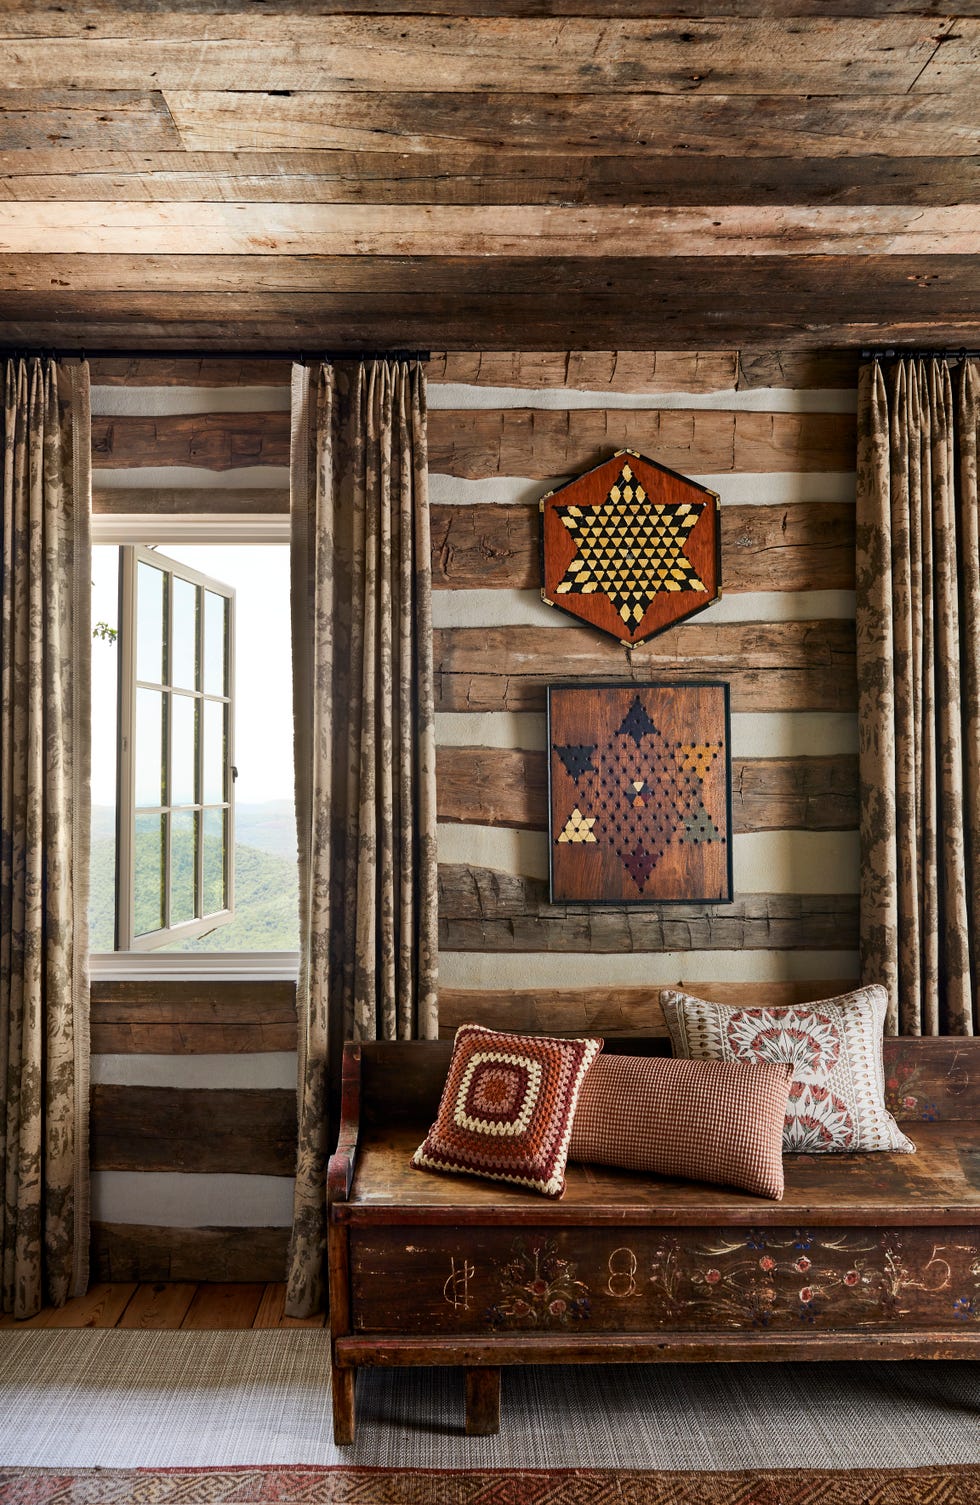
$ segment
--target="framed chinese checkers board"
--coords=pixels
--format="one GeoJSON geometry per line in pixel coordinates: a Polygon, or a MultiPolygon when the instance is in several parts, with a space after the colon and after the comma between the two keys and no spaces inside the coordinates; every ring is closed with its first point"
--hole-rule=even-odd
{"type": "Polygon", "coordinates": [[[655,684],[550,686],[548,690],[550,901],[607,904],[655,902],[730,902],[732,895],[731,797],[728,684],[715,682],[678,685],[655,684]]]}
{"type": "Polygon", "coordinates": [[[634,645],[707,608],[721,593],[720,539],[717,493],[627,449],[540,500],[543,577],[542,600],[608,633],[626,645],[634,645]]]}

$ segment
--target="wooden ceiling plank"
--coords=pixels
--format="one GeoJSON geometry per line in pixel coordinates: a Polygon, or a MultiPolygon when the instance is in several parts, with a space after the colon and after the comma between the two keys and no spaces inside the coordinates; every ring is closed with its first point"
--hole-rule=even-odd
{"type": "Polygon", "coordinates": [[[762,337],[788,351],[818,351],[830,347],[857,349],[871,345],[943,347],[952,350],[980,345],[980,317],[975,306],[958,313],[942,307],[916,318],[876,309],[775,314],[749,310],[735,312],[685,308],[649,311],[638,321],[624,304],[585,320],[560,307],[542,314],[530,299],[520,309],[471,306],[423,315],[406,311],[404,296],[379,306],[379,300],[354,301],[345,296],[331,314],[294,307],[259,320],[252,308],[233,316],[227,309],[196,320],[179,313],[168,320],[155,315],[123,321],[92,312],[87,318],[5,317],[0,308],[0,346],[54,349],[67,353],[139,348],[148,355],[193,350],[220,353],[238,350],[364,352],[382,354],[393,349],[427,349],[431,344],[463,350],[508,349],[518,327],[528,349],[546,349],[568,340],[578,349],[604,349],[627,333],[639,349],[660,345],[696,349],[709,322],[713,337],[737,343],[762,337]]]}
{"type": "Polygon", "coordinates": [[[973,254],[980,240],[980,205],[920,206],[911,218],[907,206],[711,206],[670,209],[611,206],[405,206],[397,217],[380,205],[278,204],[257,215],[249,204],[122,204],[107,202],[8,202],[0,208],[0,252],[35,255],[48,251],[55,233],[62,253],[178,253],[193,243],[197,257],[230,255],[443,256],[637,256],[862,255],[973,254]]]}
{"type": "Polygon", "coordinates": [[[560,152],[473,149],[422,154],[323,149],[291,152],[183,152],[63,150],[46,142],[37,148],[0,151],[0,198],[165,201],[444,203],[622,203],[679,205],[705,203],[905,203],[963,203],[980,201],[980,157],[883,157],[803,158],[796,156],[745,159],[739,156],[570,155],[560,152]]]}
{"type": "Polygon", "coordinates": [[[7,88],[0,90],[0,136],[5,152],[56,146],[61,153],[77,150],[116,150],[139,145],[149,152],[167,152],[180,147],[181,140],[161,92],[149,90],[40,90],[7,88]]]}
{"type": "MultiPolygon", "coordinates": [[[[318,0],[318,15],[402,15],[514,17],[595,16],[646,19],[650,12],[650,0],[318,0]]],[[[792,14],[797,17],[846,18],[909,16],[924,18],[946,18],[952,10],[948,0],[792,0],[792,14]]],[[[109,19],[136,13],[157,16],[255,15],[255,0],[102,0],[86,7],[86,14],[109,19]]],[[[785,18],[787,8],[784,0],[711,0],[711,18],[739,17],[785,18]]],[[[302,15],[307,8],[304,0],[262,0],[262,14],[270,18],[302,15]]],[[[31,7],[30,35],[38,28],[38,17],[61,17],[65,0],[41,0],[31,7]]],[[[670,0],[670,14],[676,18],[704,18],[706,0],[670,0]]],[[[6,28],[11,36],[24,0],[0,0],[0,15],[9,17],[6,28]]],[[[956,15],[980,16],[980,0],[958,0],[956,15]]]]}
{"type": "Polygon", "coordinates": [[[950,96],[924,94],[884,96],[780,95],[767,88],[755,94],[642,95],[612,89],[600,97],[571,93],[528,95],[514,92],[366,94],[334,91],[294,92],[289,96],[199,90],[168,90],[165,98],[188,151],[329,149],[437,152],[468,147],[540,150],[542,142],[560,142],[564,154],[622,153],[680,157],[710,155],[768,158],[775,156],[975,156],[977,149],[975,101],[966,90],[950,96]]]}
{"type": "MultiPolygon", "coordinates": [[[[415,317],[443,316],[450,298],[466,296],[483,308],[488,297],[500,297],[503,317],[538,305],[550,318],[561,301],[579,299],[566,313],[584,323],[613,309],[633,307],[633,319],[642,319],[649,310],[682,307],[689,311],[752,312],[762,325],[769,312],[821,315],[827,308],[849,308],[864,319],[879,309],[888,316],[935,313],[939,301],[955,313],[973,312],[980,303],[980,263],[975,256],[787,256],[675,258],[516,258],[203,256],[41,254],[30,257],[0,253],[0,300],[9,314],[77,318],[87,310],[126,317],[155,316],[164,324],[178,316],[243,318],[251,307],[256,325],[296,310],[304,317],[338,309],[349,294],[426,296],[426,308],[409,310],[415,317]]],[[[631,344],[629,348],[699,348],[709,343],[704,330],[679,346],[631,344]]],[[[578,348],[560,339],[538,349],[578,348]]],[[[739,345],[745,341],[722,341],[712,333],[710,345],[739,345]]],[[[621,341],[609,341],[600,348],[621,348],[621,341]]],[[[494,348],[511,350],[514,338],[494,348]]],[[[768,344],[759,334],[751,344],[768,344]]]]}
{"type": "Polygon", "coordinates": [[[57,88],[69,77],[78,88],[142,88],[149,76],[163,90],[210,89],[307,90],[326,86],[341,91],[385,91],[396,78],[403,88],[450,93],[494,89],[517,73],[527,93],[572,91],[600,95],[610,90],[687,94],[703,87],[725,94],[868,93],[902,94],[912,87],[951,21],[902,16],[839,17],[829,26],[816,18],[618,19],[604,17],[536,18],[316,15],[265,17],[261,12],[221,18],[220,35],[208,16],[171,14],[162,22],[144,13],[103,18],[84,9],[40,14],[28,8],[0,21],[0,69],[23,87],[57,88]]]}

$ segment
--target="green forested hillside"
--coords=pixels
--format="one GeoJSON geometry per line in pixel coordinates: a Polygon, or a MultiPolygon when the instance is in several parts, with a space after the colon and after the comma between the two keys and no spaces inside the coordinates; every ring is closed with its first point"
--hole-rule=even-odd
{"type": "MultiPolygon", "coordinates": [[[[238,842],[235,847],[235,918],[192,942],[182,942],[159,948],[164,951],[220,952],[238,950],[296,950],[298,945],[297,922],[298,886],[296,860],[238,842]]],[[[114,949],[114,842],[105,836],[93,840],[90,918],[92,951],[105,951],[114,949]]],[[[175,842],[173,858],[177,887],[190,869],[192,860],[191,843],[175,842]]],[[[138,865],[137,882],[152,883],[150,854],[138,865]]]]}

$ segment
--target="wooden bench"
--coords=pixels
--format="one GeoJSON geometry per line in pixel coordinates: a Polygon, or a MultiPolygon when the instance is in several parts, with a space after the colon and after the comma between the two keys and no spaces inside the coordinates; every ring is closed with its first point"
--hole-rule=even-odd
{"type": "MultiPolygon", "coordinates": [[[[466,1432],[483,1436],[499,1430],[500,1365],[538,1363],[980,1357],[980,1039],[887,1040],[884,1046],[890,1105],[918,1146],[917,1155],[787,1156],[785,1200],[777,1203],[728,1189],[570,1164],[566,1194],[559,1202],[473,1178],[433,1174],[411,1168],[409,1160],[434,1117],[450,1057],[451,1042],[348,1045],[345,1052],[341,1136],[329,1168],[329,1269],[334,1425],[336,1443],[353,1441],[355,1380],[361,1366],[458,1365],[466,1370],[466,1432]]],[[[632,1054],[666,1050],[665,1041],[619,1040],[605,1046],[632,1054]]]]}

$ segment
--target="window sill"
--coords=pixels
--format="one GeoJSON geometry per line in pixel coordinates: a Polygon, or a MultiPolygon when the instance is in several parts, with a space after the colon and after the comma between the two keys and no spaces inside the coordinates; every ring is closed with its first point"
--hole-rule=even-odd
{"type": "Polygon", "coordinates": [[[220,980],[295,981],[298,975],[299,959],[297,952],[260,952],[214,953],[201,955],[172,953],[161,955],[151,953],[113,952],[107,953],[93,953],[90,957],[90,976],[93,981],[108,980],[123,981],[182,980],[213,981],[220,980]]]}

